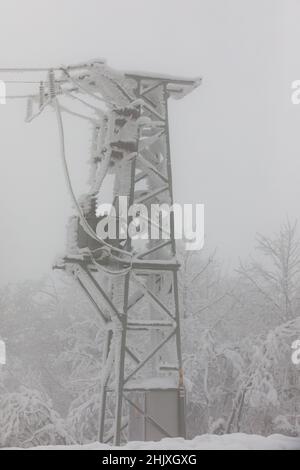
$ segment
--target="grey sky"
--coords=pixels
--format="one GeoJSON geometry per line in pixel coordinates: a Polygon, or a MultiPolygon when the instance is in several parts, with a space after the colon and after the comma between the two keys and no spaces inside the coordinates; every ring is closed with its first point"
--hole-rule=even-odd
{"type": "MultiPolygon", "coordinates": [[[[122,69],[146,70],[190,77],[204,76],[203,86],[181,101],[173,101],[170,108],[175,194],[178,202],[198,202],[206,204],[206,246],[211,249],[217,246],[222,257],[233,265],[239,256],[247,256],[253,246],[256,232],[272,233],[287,215],[296,219],[299,214],[300,186],[299,182],[300,166],[299,150],[300,108],[290,104],[290,82],[300,78],[299,31],[300,7],[298,0],[153,0],[60,0],[2,0],[0,20],[1,66],[45,66],[75,63],[97,57],[106,57],[110,66],[122,69]]],[[[55,255],[64,251],[66,221],[71,212],[71,205],[65,185],[59,157],[56,122],[52,112],[48,111],[31,125],[24,123],[25,103],[14,102],[0,107],[1,136],[0,147],[0,196],[1,212],[0,257],[1,261],[0,282],[37,277],[49,271],[55,255]]],[[[84,188],[89,137],[87,128],[74,121],[74,128],[69,132],[68,155],[78,195],[84,188]]]]}

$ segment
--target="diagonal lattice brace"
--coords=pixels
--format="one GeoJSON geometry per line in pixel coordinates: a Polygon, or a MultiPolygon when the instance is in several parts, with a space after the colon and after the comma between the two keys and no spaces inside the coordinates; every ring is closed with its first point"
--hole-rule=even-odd
{"type": "Polygon", "coordinates": [[[166,315],[175,321],[176,319],[172,314],[172,313],[169,308],[165,306],[163,302],[147,287],[141,282],[137,279],[137,276],[133,274],[133,279],[140,288],[149,299],[153,305],[159,309],[164,315],[166,315]]]}
{"type": "Polygon", "coordinates": [[[173,338],[176,333],[177,328],[171,332],[162,342],[158,344],[136,368],[124,379],[124,384],[125,384],[143,367],[164,347],[166,343],[167,343],[173,338]]]}

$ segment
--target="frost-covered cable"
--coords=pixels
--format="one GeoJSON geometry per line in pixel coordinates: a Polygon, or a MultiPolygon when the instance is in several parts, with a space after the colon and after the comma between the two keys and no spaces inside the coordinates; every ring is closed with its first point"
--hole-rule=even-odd
{"type": "Polygon", "coordinates": [[[35,95],[30,95],[26,94],[28,95],[7,95],[6,94],[5,99],[13,99],[11,100],[20,99],[27,99],[34,98],[37,96],[35,95]]]}
{"type": "Polygon", "coordinates": [[[71,110],[67,107],[63,105],[60,105],[61,111],[63,111],[69,114],[82,119],[86,120],[90,122],[97,123],[97,120],[92,118],[76,112],[71,110]]]}
{"type": "MultiPolygon", "coordinates": [[[[38,72],[49,72],[49,68],[25,68],[21,67],[19,68],[0,68],[0,72],[9,73],[15,73],[13,72],[19,73],[38,72]]],[[[60,71],[62,69],[60,68],[52,68],[52,70],[56,71],[60,71]]]]}
{"type": "Polygon", "coordinates": [[[75,194],[73,188],[70,176],[66,159],[65,143],[63,123],[59,101],[55,95],[52,99],[52,103],[56,112],[57,119],[60,139],[60,146],[63,165],[66,179],[69,191],[78,213],[80,217],[81,222],[86,232],[93,238],[107,247],[111,250],[124,255],[128,256],[132,258],[132,253],[122,249],[120,249],[111,245],[104,240],[99,237],[90,226],[86,220],[84,213],[78,202],[75,194]]]}
{"type": "MultiPolygon", "coordinates": [[[[130,266],[124,269],[120,270],[113,271],[106,268],[102,265],[96,261],[91,251],[91,254],[92,262],[104,272],[104,273],[118,277],[123,276],[129,273],[132,269],[132,258],[130,261],[130,266]]],[[[115,257],[114,255],[114,259],[118,259],[115,257]]]]}
{"type": "Polygon", "coordinates": [[[80,102],[86,106],[101,114],[102,117],[105,114],[103,110],[102,109],[92,105],[84,100],[74,95],[70,92],[64,92],[65,96],[68,96],[74,100],[76,100],[80,102]]]}

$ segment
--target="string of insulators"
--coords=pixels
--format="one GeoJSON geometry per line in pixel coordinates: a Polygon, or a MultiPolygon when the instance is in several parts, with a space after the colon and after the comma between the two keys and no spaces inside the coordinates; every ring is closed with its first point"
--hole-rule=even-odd
{"type": "Polygon", "coordinates": [[[55,74],[53,70],[50,70],[48,74],[49,90],[50,99],[51,99],[55,98],[56,94],[56,87],[55,78],[55,74]]]}
{"type": "Polygon", "coordinates": [[[41,109],[44,104],[45,102],[45,89],[44,82],[40,82],[39,95],[39,106],[41,109]]]}
{"type": "Polygon", "coordinates": [[[32,117],[33,111],[33,102],[32,98],[29,98],[27,101],[26,118],[26,120],[28,120],[32,117]]]}

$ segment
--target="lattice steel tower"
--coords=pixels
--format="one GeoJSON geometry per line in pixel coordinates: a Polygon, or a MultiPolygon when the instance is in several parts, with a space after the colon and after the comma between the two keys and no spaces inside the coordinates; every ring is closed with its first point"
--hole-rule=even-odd
{"type": "Polygon", "coordinates": [[[154,220],[143,213],[143,208],[135,215],[123,210],[121,217],[120,204],[127,200],[129,208],[136,203],[150,210],[153,204],[173,206],[173,198],[168,111],[168,99],[172,97],[176,99],[182,98],[200,84],[200,79],[192,80],[143,73],[121,72],[111,69],[101,59],[74,67],[62,67],[50,71],[46,79],[41,81],[39,94],[29,100],[27,120],[31,120],[49,105],[55,107],[60,133],[62,155],[68,185],[77,211],[68,225],[68,247],[66,256],[56,263],[55,268],[64,270],[74,278],[102,319],[104,340],[102,351],[101,389],[99,397],[99,438],[102,443],[113,440],[116,445],[127,439],[153,440],[165,437],[185,436],[185,394],[182,365],[178,279],[179,264],[177,260],[174,233],[174,212],[170,213],[170,231],[166,237],[161,218],[154,220]],[[91,122],[93,126],[90,185],[89,192],[77,201],[71,184],[65,152],[62,112],[67,112],[91,122]],[[113,189],[108,217],[99,211],[99,204],[104,202],[101,192],[106,177],[110,179],[113,189]],[[98,226],[104,223],[116,222],[117,236],[104,239],[99,235],[98,226]],[[119,236],[135,222],[136,234],[145,221],[150,237],[119,236]],[[66,106],[65,99],[80,101],[86,112],[82,113],[66,106]],[[152,238],[154,230],[162,236],[152,238]]]}

